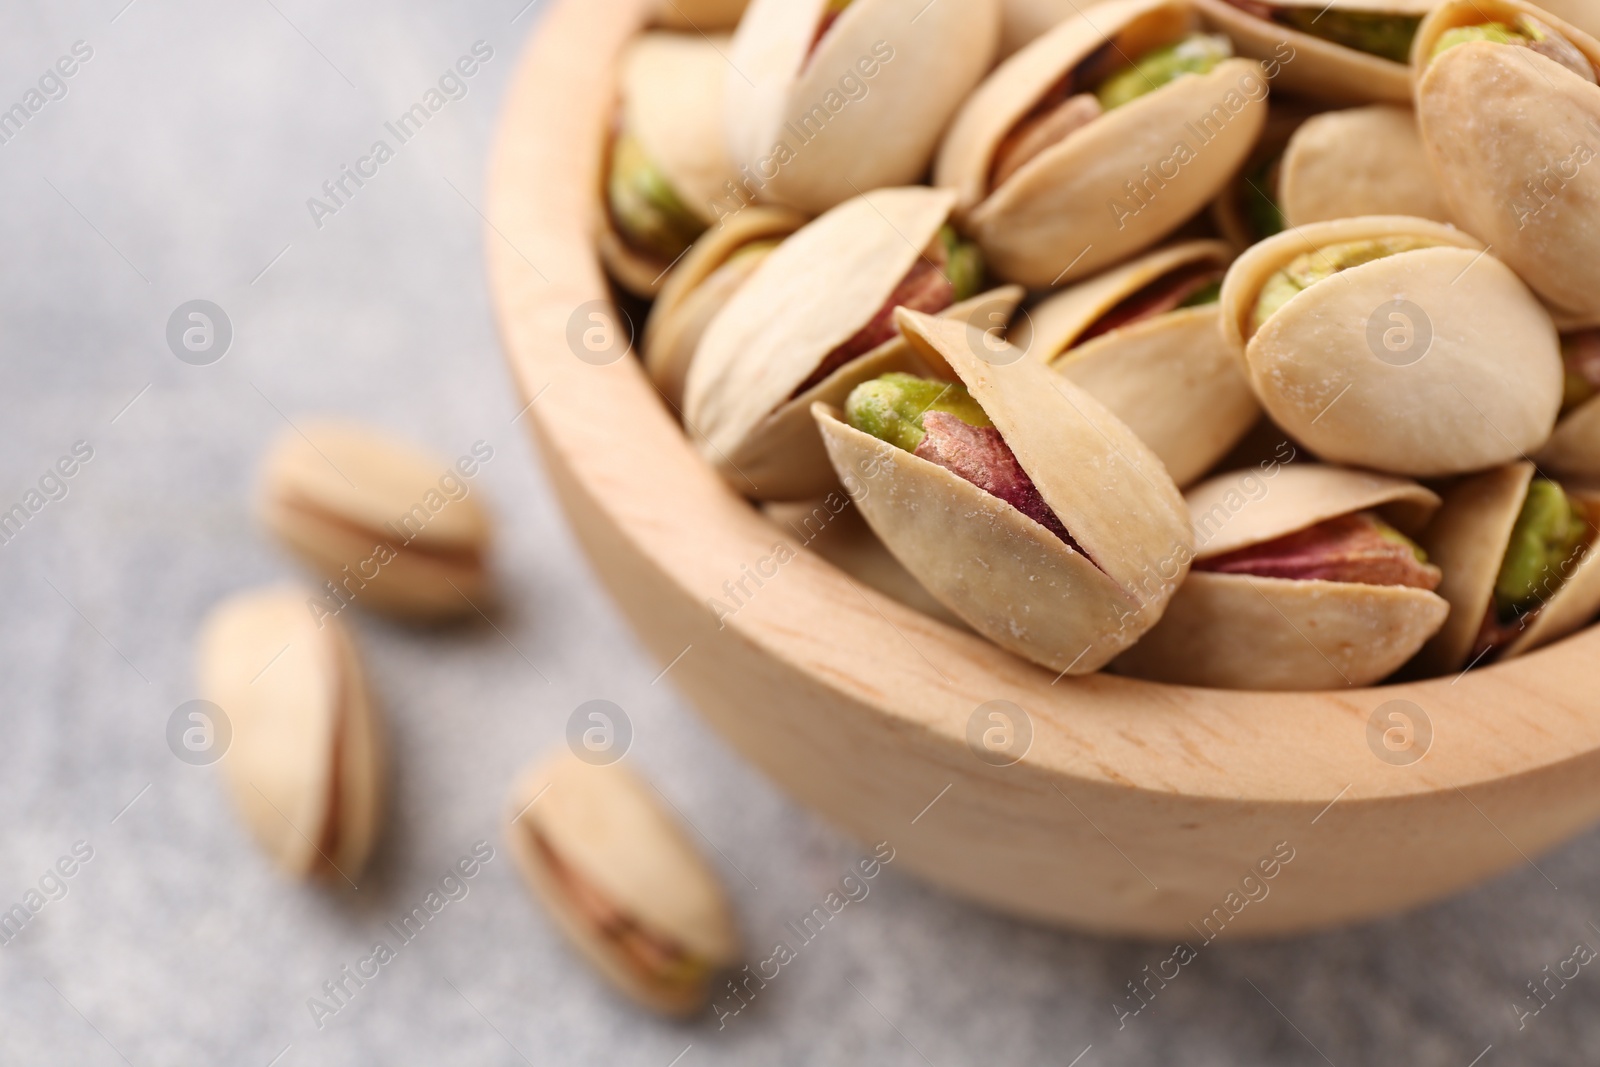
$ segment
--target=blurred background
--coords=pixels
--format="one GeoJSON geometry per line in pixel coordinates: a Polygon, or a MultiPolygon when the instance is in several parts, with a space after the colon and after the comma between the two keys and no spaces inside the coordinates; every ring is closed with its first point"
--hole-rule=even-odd
{"type": "Polygon", "coordinates": [[[27,121],[0,122],[0,512],[24,500],[63,455],[93,453],[0,548],[4,744],[0,746],[0,910],[26,898],[62,857],[90,855],[0,951],[0,1061],[9,1064],[643,1064],[1226,1064],[1572,1065],[1600,1038],[1600,974],[1542,983],[1582,946],[1600,946],[1600,835],[1592,834],[1463,898],[1377,924],[1290,942],[1213,945],[1137,1013],[1125,1017],[1129,985],[1170,955],[1173,946],[1099,940],[1012,923],[927,888],[891,868],[737,1018],[664,1024],[621,1001],[571,953],[529,899],[504,847],[504,795],[517,770],[561,741],[571,711],[591,698],[617,702],[633,721],[631,759],[688,818],[733,895],[753,960],[867,851],[790,804],[711,736],[644,655],[592,579],[547,490],[495,341],[481,263],[484,164],[503,88],[549,1],[23,0],[7,5],[0,40],[0,109],[24,101],[61,56],[78,56],[74,76],[47,83],[27,121]],[[254,468],[267,443],[295,422],[321,413],[355,416],[453,458],[485,440],[495,453],[473,485],[499,522],[496,568],[506,608],[489,623],[429,633],[361,615],[353,623],[389,725],[394,764],[389,827],[357,892],[297,887],[277,875],[234,817],[217,768],[180,763],[164,739],[172,710],[194,697],[192,638],[207,609],[232,591],[300,577],[249,512],[254,468]],[[459,900],[319,1029],[307,1005],[481,840],[496,854],[459,900]],[[467,87],[333,214],[313,213],[306,204],[479,41],[493,52],[467,87]],[[220,307],[233,334],[223,357],[207,366],[180,362],[167,343],[167,322],[180,305],[203,298],[220,307]]]}

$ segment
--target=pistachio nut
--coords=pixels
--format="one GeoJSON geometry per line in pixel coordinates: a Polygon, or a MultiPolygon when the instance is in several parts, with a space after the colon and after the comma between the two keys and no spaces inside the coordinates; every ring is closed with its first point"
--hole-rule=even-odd
{"type": "Polygon", "coordinates": [[[976,241],[998,276],[1032,287],[1046,287],[1087,276],[1132,255],[1174,231],[1217,194],[1248,156],[1265,123],[1267,82],[1259,63],[1233,58],[1227,38],[1202,35],[1191,0],[1112,0],[1060,24],[1000,65],[961,107],[940,150],[934,173],[936,185],[956,190],[959,227],[976,241]]]}
{"type": "Polygon", "coordinates": [[[1600,241],[1600,130],[1599,41],[1522,0],[1447,0],[1427,19],[1418,35],[1416,105],[1422,138],[1451,213],[1459,224],[1485,242],[1551,306],[1570,316],[1600,318],[1600,269],[1594,252],[1600,241]]]}
{"type": "Polygon", "coordinates": [[[1600,480],[1600,329],[1578,329],[1564,335],[1561,343],[1565,373],[1564,393],[1560,418],[1550,439],[1534,458],[1542,469],[1562,476],[1600,480]]]}
{"type": "Polygon", "coordinates": [[[1433,591],[1442,574],[1402,529],[1415,533],[1440,502],[1433,492],[1406,480],[1311,464],[1290,464],[1267,474],[1257,467],[1221,475],[1194,488],[1187,497],[1198,552],[1191,572],[1158,625],[1113,664],[1116,672],[1168,683],[1255,690],[1318,690],[1372,685],[1400,668],[1444,622],[1450,607],[1433,591]]]}
{"type": "Polygon", "coordinates": [[[1105,0],[1001,0],[1001,37],[999,58],[1007,58],[1063,21],[1105,0]]]}
{"type": "Polygon", "coordinates": [[[972,287],[971,269],[956,266],[968,257],[945,224],[953,199],[947,191],[914,187],[876,191],[844,203],[798,231],[767,256],[708,326],[687,374],[684,420],[706,456],[733,487],[758,500],[802,500],[824,494],[838,485],[808,411],[814,401],[840,405],[854,386],[890,370],[916,368],[915,356],[896,334],[890,312],[901,306],[989,323],[1005,322],[1023,294],[1013,287],[978,295],[956,290],[956,281],[972,287]]]}
{"type": "Polygon", "coordinates": [[[1450,216],[1424,150],[1414,114],[1409,109],[1388,105],[1375,105],[1322,113],[1305,121],[1289,139],[1280,165],[1278,195],[1285,223],[1292,228],[1334,219],[1378,215],[1407,216],[1449,222],[1450,216]]]}
{"type": "Polygon", "coordinates": [[[1261,417],[1260,408],[1235,356],[1223,341],[1219,325],[1218,288],[1232,254],[1226,242],[1198,240],[1154,252],[1048,298],[1024,317],[1009,339],[1032,359],[1045,361],[1107,407],[1148,445],[1180,488],[1206,473],[1235,446],[1261,417]]]}
{"type": "Polygon", "coordinates": [[[665,28],[680,31],[709,32],[731,30],[737,25],[747,6],[749,0],[656,0],[653,22],[665,28]]]}
{"type": "Polygon", "coordinates": [[[1418,665],[1431,673],[1452,672],[1513,657],[1557,640],[1589,623],[1600,610],[1600,553],[1593,551],[1596,521],[1600,518],[1600,493],[1564,487],[1537,475],[1532,462],[1517,462],[1456,483],[1444,493],[1444,504],[1421,540],[1432,558],[1444,569],[1445,578],[1438,591],[1451,603],[1449,622],[1418,656],[1418,665]]]}
{"type": "Polygon", "coordinates": [[[1276,89],[1334,103],[1407,103],[1411,97],[1410,53],[1420,22],[1439,0],[1333,0],[1328,4],[1298,0],[1196,0],[1209,23],[1232,38],[1243,55],[1255,57],[1266,63],[1276,89]]]}
{"type": "Polygon", "coordinates": [[[1311,224],[1269,239],[1244,252],[1230,269],[1222,289],[1222,327],[1233,351],[1242,356],[1257,397],[1280,427],[1326,460],[1410,476],[1437,476],[1485,469],[1541,447],[1549,436],[1561,401],[1562,376],[1556,331],[1547,311],[1514,273],[1473,239],[1450,227],[1423,219],[1377,216],[1311,224]]]}
{"type": "Polygon", "coordinates": [[[980,357],[986,339],[977,327],[901,309],[895,313],[900,329],[927,365],[960,380],[933,381],[904,374],[865,383],[852,392],[843,411],[822,403],[812,407],[833,464],[874,533],[925,588],[978,632],[1005,649],[1054,671],[1082,675],[1097,670],[1156,622],[1187,569],[1193,546],[1181,498],[1156,456],[1104,407],[1066,378],[1012,350],[993,360],[980,357]]]}
{"type": "Polygon", "coordinates": [[[689,366],[707,327],[732,296],[782,240],[805,224],[805,217],[788,209],[752,206],[727,217],[721,224],[707,231],[669,274],[654,302],[646,322],[642,347],[645,367],[660,392],[675,409],[681,407],[689,366]]]}
{"type": "Polygon", "coordinates": [[[510,849],[532,893],[545,906],[563,936],[615,987],[649,1009],[671,1016],[689,1016],[706,1006],[715,974],[732,963],[740,949],[729,902],[716,876],[677,823],[657,801],[652,786],[621,763],[593,766],[565,752],[529,769],[514,785],[507,804],[512,818],[507,832],[510,849]]]}
{"type": "Polygon", "coordinates": [[[726,84],[728,145],[741,172],[742,192],[817,215],[865,191],[920,181],[951,114],[991,64],[999,37],[999,0],[964,0],[960,3],[928,5],[925,0],[753,0],[733,39],[726,84]]]}
{"type": "Polygon", "coordinates": [[[728,44],[727,39],[651,31],[633,39],[621,59],[619,115],[606,162],[605,203],[598,246],[609,271],[626,290],[645,299],[655,295],[669,269],[705,229],[727,210],[721,206],[736,172],[724,146],[720,110],[728,44]]]}
{"type": "Polygon", "coordinates": [[[349,602],[409,619],[429,620],[471,614],[488,592],[487,561],[491,524],[468,485],[486,446],[454,463],[355,423],[315,420],[283,434],[263,460],[256,507],[263,522],[284,545],[327,582],[319,602],[333,615],[349,602]]]}
{"type": "Polygon", "coordinates": [[[205,620],[198,644],[198,680],[201,693],[226,713],[233,733],[221,765],[236,807],[256,840],[286,874],[353,885],[368,858],[380,824],[385,772],[384,747],[378,720],[350,635],[335,617],[314,618],[308,607],[309,592],[287,587],[239,594],[216,607],[205,620]]]}

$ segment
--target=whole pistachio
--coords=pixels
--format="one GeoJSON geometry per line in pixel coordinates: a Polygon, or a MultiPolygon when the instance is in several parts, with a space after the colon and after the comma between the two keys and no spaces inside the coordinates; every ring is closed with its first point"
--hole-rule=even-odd
{"type": "Polygon", "coordinates": [[[1339,272],[1401,253],[1429,247],[1432,243],[1424,239],[1400,236],[1336,244],[1301,255],[1265,281],[1253,313],[1253,328],[1258,329],[1296,295],[1339,272]]]}
{"type": "Polygon", "coordinates": [[[1225,36],[1197,33],[1143,55],[1130,66],[1106,79],[1095,92],[1104,111],[1109,111],[1156,90],[1184,76],[1207,73],[1233,55],[1232,45],[1225,36]]]}
{"type": "Polygon", "coordinates": [[[1563,567],[1582,547],[1589,534],[1589,522],[1557,483],[1545,479],[1535,479],[1531,484],[1515,524],[1494,588],[1495,604],[1501,619],[1515,618],[1532,605],[1547,599],[1559,585],[1563,577],[1563,567]]]}
{"type": "Polygon", "coordinates": [[[1422,17],[1352,10],[1330,10],[1325,7],[1284,8],[1280,16],[1281,21],[1293,28],[1328,41],[1400,63],[1408,63],[1411,47],[1422,17]]]}
{"type": "Polygon", "coordinates": [[[607,184],[608,206],[617,229],[632,247],[669,262],[675,260],[706,229],[706,225],[686,207],[663,173],[648,157],[637,138],[625,131],[615,140],[607,184]]]}

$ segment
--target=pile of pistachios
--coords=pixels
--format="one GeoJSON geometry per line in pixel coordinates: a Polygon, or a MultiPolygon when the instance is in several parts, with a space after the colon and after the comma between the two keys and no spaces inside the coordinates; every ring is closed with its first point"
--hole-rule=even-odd
{"type": "Polygon", "coordinates": [[[1600,612],[1600,151],[1600,5],[1583,0],[1121,0],[751,0],[747,3],[674,1],[621,55],[617,105],[600,170],[597,248],[617,287],[648,306],[643,363],[692,443],[731,487],[778,519],[845,491],[860,519],[817,550],[870,585],[963,626],[1059,676],[1109,671],[1162,682],[1239,689],[1336,689],[1482,668],[1573,634],[1600,612]]]}

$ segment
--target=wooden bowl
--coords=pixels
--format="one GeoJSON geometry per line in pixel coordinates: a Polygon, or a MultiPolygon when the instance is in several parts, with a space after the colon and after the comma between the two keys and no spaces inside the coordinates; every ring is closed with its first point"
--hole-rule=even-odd
{"type": "Polygon", "coordinates": [[[597,572],[670,678],[726,740],[800,801],[864,843],[890,842],[901,867],[996,910],[1105,933],[1156,937],[1300,931],[1400,910],[1442,896],[1533,858],[1600,817],[1600,631],[1591,630],[1538,653],[1454,679],[1327,693],[1261,694],[1171,687],[1108,676],[1063,680],[858,584],[816,556],[717,480],[630,353],[609,363],[583,346],[583,333],[614,316],[593,246],[603,132],[612,113],[614,59],[642,20],[646,0],[559,0],[547,14],[510,87],[491,170],[485,237],[499,325],[532,430],[563,505],[597,572]],[[1020,763],[993,767],[968,746],[969,727],[979,706],[998,699],[1024,708],[1033,739],[1020,763]],[[1408,754],[1379,758],[1396,700],[1417,727],[1408,754]]]}

